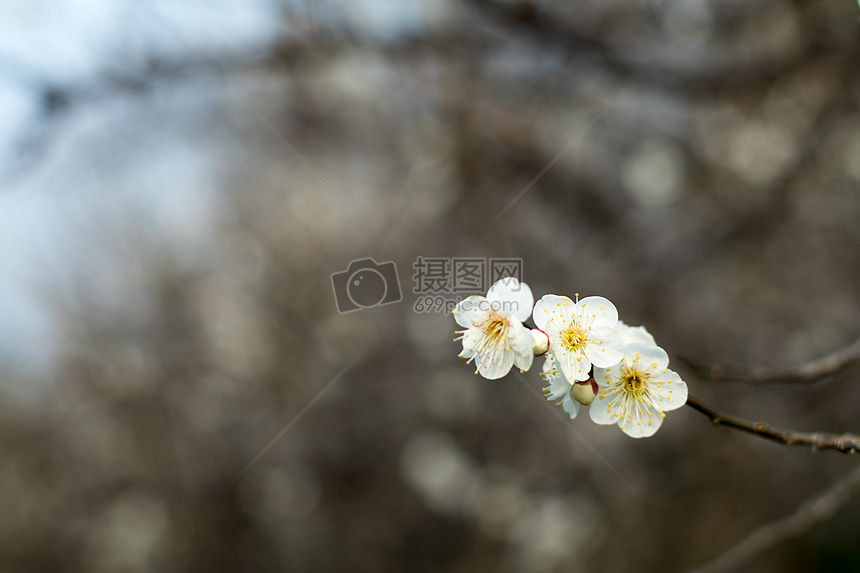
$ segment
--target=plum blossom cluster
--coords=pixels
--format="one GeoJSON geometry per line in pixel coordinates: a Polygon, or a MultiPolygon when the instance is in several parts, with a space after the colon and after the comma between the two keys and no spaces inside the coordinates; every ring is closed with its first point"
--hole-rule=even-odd
{"type": "Polygon", "coordinates": [[[616,307],[605,297],[591,296],[583,299],[547,294],[535,303],[531,288],[509,276],[494,283],[486,296],[471,296],[459,302],[453,313],[457,324],[464,329],[456,331],[463,346],[460,356],[476,366],[476,373],[488,379],[502,378],[516,365],[522,373],[530,368],[535,356],[546,356],[541,373],[548,385],[544,390],[547,399],[555,402],[572,418],[576,417],[581,406],[588,406],[591,419],[598,424],[619,426],[625,434],[637,438],[652,436],[660,427],[666,412],[680,407],[687,401],[687,387],[678,374],[668,368],[669,358],[643,326],[632,327],[619,320],[616,307]],[[524,324],[531,317],[537,328],[530,328],[524,324]]]}

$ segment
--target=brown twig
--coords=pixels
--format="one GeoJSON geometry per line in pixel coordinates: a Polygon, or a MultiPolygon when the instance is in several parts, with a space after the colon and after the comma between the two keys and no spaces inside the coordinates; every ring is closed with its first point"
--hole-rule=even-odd
{"type": "Polygon", "coordinates": [[[854,496],[860,493],[860,465],[857,468],[828,489],[805,502],[793,514],[758,528],[733,547],[710,562],[690,573],[715,573],[735,570],[751,562],[754,558],[780,543],[804,533],[815,523],[828,518],[832,515],[854,496]]]}
{"type": "Polygon", "coordinates": [[[851,344],[824,357],[788,369],[775,369],[763,367],[758,367],[747,370],[726,368],[718,365],[707,366],[697,363],[687,358],[678,357],[686,366],[696,374],[714,380],[767,383],[797,383],[808,384],[822,380],[837,373],[860,360],[860,337],[851,344]]]}
{"type": "Polygon", "coordinates": [[[801,445],[811,446],[815,450],[834,450],[845,453],[860,453],[860,436],[849,434],[837,434],[821,432],[798,432],[790,430],[779,430],[760,422],[749,422],[720,412],[709,406],[692,396],[688,396],[687,405],[707,416],[714,425],[722,425],[752,434],[790,446],[801,445]]]}
{"type": "Polygon", "coordinates": [[[794,71],[807,65],[810,60],[818,60],[835,52],[855,53],[858,39],[851,37],[837,44],[831,38],[828,42],[808,41],[800,49],[788,51],[780,57],[747,62],[740,65],[736,63],[717,64],[693,68],[665,62],[665,58],[644,59],[617,49],[601,34],[580,29],[543,7],[541,3],[525,0],[514,2],[500,2],[493,0],[469,0],[468,4],[511,29],[515,29],[540,41],[541,45],[553,45],[573,54],[599,59],[604,68],[646,85],[672,89],[683,89],[687,94],[693,93],[701,97],[712,97],[728,84],[735,85],[772,81],[791,75],[794,71]]]}

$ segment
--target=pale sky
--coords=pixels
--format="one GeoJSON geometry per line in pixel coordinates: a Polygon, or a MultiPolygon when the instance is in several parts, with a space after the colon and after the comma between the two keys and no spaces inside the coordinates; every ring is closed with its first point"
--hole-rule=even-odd
{"type": "Polygon", "coordinates": [[[76,266],[87,262],[86,248],[75,237],[93,206],[119,213],[146,213],[168,223],[178,210],[187,212],[190,201],[208,188],[205,148],[184,143],[182,129],[160,134],[157,142],[147,145],[146,126],[137,131],[135,111],[118,106],[84,106],[50,133],[54,138],[34,164],[20,170],[15,159],[22,145],[40,125],[39,89],[47,83],[67,87],[83,86],[104,71],[120,69],[130,73],[149,56],[173,57],[259,51],[277,37],[281,23],[274,0],[221,0],[217,2],[112,0],[0,0],[0,362],[13,368],[44,370],[50,363],[53,329],[42,291],[53,286],[61,291],[65,276],[81,269],[76,266]],[[127,164],[113,173],[95,175],[86,152],[90,141],[110,138],[111,123],[136,135],[138,149],[126,150],[145,154],[137,164],[127,164]],[[109,181],[121,177],[125,194],[117,194],[109,181]],[[158,192],[169,187],[170,193],[158,192]]]}
{"type": "MultiPolygon", "coordinates": [[[[360,33],[386,40],[450,18],[455,4],[447,0],[408,2],[397,0],[79,0],[0,0],[0,365],[28,371],[49,371],[55,334],[44,292],[61,292],[72,276],[118,274],[82,238],[81,230],[90,231],[102,221],[128,217],[169,237],[175,233],[181,246],[205,240],[208,208],[218,160],[226,153],[194,138],[195,127],[168,119],[153,123],[146,117],[158,103],[120,96],[109,101],[84,102],[47,131],[49,142],[31,163],[17,161],[21,153],[44,127],[40,97],[46,84],[74,90],[85,87],[108,71],[132,75],[152,57],[177,58],[260,53],[277,38],[291,34],[280,11],[287,5],[296,12],[337,19],[360,33]],[[110,157],[110,170],[96,163],[110,157]]],[[[157,114],[183,119],[218,96],[192,83],[157,114]]]]}

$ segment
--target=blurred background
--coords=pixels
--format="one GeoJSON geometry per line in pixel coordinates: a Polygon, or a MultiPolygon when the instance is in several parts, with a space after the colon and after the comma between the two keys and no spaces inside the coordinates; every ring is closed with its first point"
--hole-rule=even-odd
{"type": "MultiPolygon", "coordinates": [[[[591,2],[480,0],[222,0],[216,1],[0,0],[0,569],[10,572],[281,571],[683,571],[710,561],[761,525],[783,516],[857,466],[856,457],[786,447],[719,427],[688,407],[670,413],[654,438],[638,440],[590,421],[585,411],[567,427],[517,376],[485,381],[457,357],[453,319],[443,312],[417,312],[413,263],[420,257],[522,258],[523,277],[536,294],[606,295],[629,325],[644,324],[669,353],[693,394],[720,409],[782,428],[860,433],[858,368],[813,385],[756,385],[696,379],[676,358],[741,367],[790,367],[845,346],[860,336],[860,41],[857,4],[849,0],[635,0],[591,2]],[[403,300],[341,315],[330,277],[365,257],[395,263],[403,300]]],[[[860,571],[860,500],[853,500],[828,521],[756,559],[748,571],[860,571]]],[[[524,379],[539,392],[540,358],[524,379]]]]}

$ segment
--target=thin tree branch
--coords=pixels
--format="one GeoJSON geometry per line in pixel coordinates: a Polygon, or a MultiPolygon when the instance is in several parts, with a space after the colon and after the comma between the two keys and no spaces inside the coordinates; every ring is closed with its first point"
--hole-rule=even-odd
{"type": "Polygon", "coordinates": [[[811,33],[802,46],[794,50],[788,50],[776,57],[761,57],[739,65],[729,53],[715,63],[705,66],[689,66],[682,62],[667,63],[665,56],[643,57],[640,52],[626,53],[605,39],[605,34],[590,32],[565,22],[563,18],[547,9],[540,3],[529,0],[520,0],[515,2],[491,0],[469,0],[468,4],[512,30],[516,30],[539,41],[541,45],[553,45],[581,57],[597,58],[605,69],[618,73],[640,84],[671,90],[681,89],[685,92],[702,97],[714,97],[725,84],[769,83],[778,78],[783,78],[809,63],[834,53],[854,53],[857,48],[857,38],[852,37],[841,40],[818,38],[811,33]]]}
{"type": "Polygon", "coordinates": [[[850,366],[860,360],[860,337],[851,344],[824,357],[791,368],[783,369],[775,369],[764,367],[758,367],[747,370],[728,368],[718,365],[705,365],[697,363],[687,358],[678,357],[684,364],[697,375],[714,380],[767,383],[797,383],[808,384],[816,382],[831,376],[850,366]]]}
{"type": "Polygon", "coordinates": [[[720,412],[709,406],[692,396],[688,396],[687,405],[702,413],[710,419],[714,425],[722,425],[755,435],[790,446],[801,445],[810,446],[815,450],[834,450],[845,453],[860,453],[860,436],[849,434],[837,434],[821,432],[798,432],[790,430],[778,430],[764,423],[746,421],[720,412]]]}
{"type": "Polygon", "coordinates": [[[814,524],[830,517],[854,496],[860,493],[860,465],[857,468],[828,489],[805,502],[793,514],[758,528],[729,550],[691,573],[717,573],[735,570],[749,563],[756,557],[780,543],[803,534],[814,524]]]}
{"type": "MultiPolygon", "coordinates": [[[[360,39],[359,35],[349,30],[341,30],[336,33],[322,32],[302,41],[284,40],[265,48],[203,56],[161,57],[153,56],[142,66],[104,70],[93,78],[80,82],[58,83],[39,76],[16,62],[0,57],[0,68],[13,70],[13,79],[33,93],[41,102],[41,110],[16,138],[17,156],[13,165],[0,165],[0,181],[25,173],[42,158],[53,143],[54,137],[63,125],[62,120],[84,106],[98,105],[105,101],[122,96],[136,96],[151,93],[157,86],[173,82],[187,81],[193,77],[205,78],[223,76],[257,68],[292,73],[317,66],[363,49],[373,51],[397,61],[424,55],[446,45],[447,38],[440,34],[407,35],[395,41],[383,43],[360,39]]],[[[460,49],[469,50],[475,47],[473,38],[458,38],[460,49]]]]}

